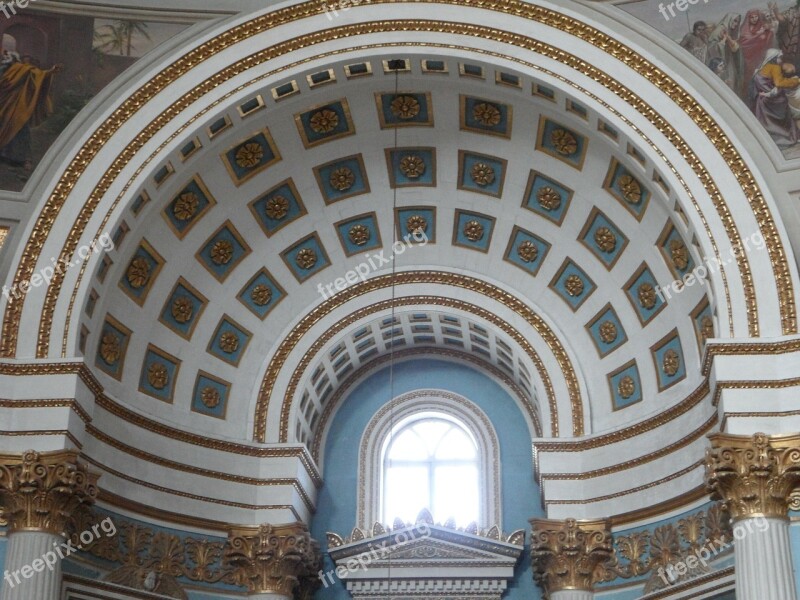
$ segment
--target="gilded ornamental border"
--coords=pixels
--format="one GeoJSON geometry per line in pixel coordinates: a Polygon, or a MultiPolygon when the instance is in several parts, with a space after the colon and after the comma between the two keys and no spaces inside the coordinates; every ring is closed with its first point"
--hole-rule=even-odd
{"type": "Polygon", "coordinates": [[[108,466],[97,460],[82,453],[80,458],[100,470],[118,478],[155,491],[177,497],[189,499],[211,504],[252,511],[269,510],[289,510],[302,521],[295,508],[291,505],[257,504],[225,500],[182,491],[159,485],[130,475],[108,466]]]}
{"type": "MultiPolygon", "coordinates": [[[[487,298],[499,302],[525,319],[545,342],[559,364],[569,391],[571,409],[573,436],[581,436],[584,432],[583,407],[577,376],[566,351],[545,321],[520,299],[496,286],[469,276],[439,271],[415,271],[375,277],[347,289],[310,311],[281,342],[268,366],[260,388],[255,411],[253,436],[256,441],[265,442],[268,409],[276,381],[290,354],[309,330],[324,317],[353,299],[374,291],[397,285],[442,285],[475,291],[487,298]]],[[[397,306],[431,304],[464,310],[485,319],[502,329],[526,351],[537,370],[545,388],[551,415],[551,435],[557,438],[559,434],[557,400],[547,371],[539,356],[522,334],[488,310],[463,301],[435,296],[411,296],[392,301],[382,301],[355,311],[326,331],[309,349],[293,369],[293,374],[285,391],[280,416],[280,443],[287,442],[290,410],[294,395],[305,370],[325,343],[345,327],[368,315],[397,306]]]]}
{"type": "Polygon", "coordinates": [[[536,452],[550,452],[554,453],[567,452],[580,452],[609,445],[650,432],[675,419],[687,413],[707,398],[710,392],[710,384],[707,377],[685,399],[655,416],[617,431],[582,440],[558,441],[535,443],[536,452]]]}
{"type": "MultiPolygon", "coordinates": [[[[663,133],[686,159],[705,186],[734,245],[741,241],[733,219],[719,189],[697,156],[667,121],[633,93],[604,73],[577,57],[542,42],[519,35],[480,26],[417,20],[398,20],[351,25],[320,31],[279,44],[246,57],[201,83],[173,104],[146,127],[125,149],[106,172],[85,203],[62,249],[61,258],[71,257],[81,235],[100,200],[124,167],[147,141],[187,106],[232,77],[262,62],[303,47],[333,39],[392,30],[434,31],[481,37],[529,49],[557,60],[587,75],[631,104],[663,133]]],[[[795,301],[788,258],[768,206],[755,178],[736,149],[717,123],[677,82],[627,46],[594,28],[555,11],[516,0],[458,0],[460,6],[483,8],[534,20],[569,33],[605,51],[629,66],[663,91],[693,119],[716,147],[735,175],[748,198],[767,244],[776,281],[783,332],[788,335],[797,331],[795,301]]],[[[313,0],[264,15],[237,26],[187,53],[136,91],[95,131],[66,169],[38,218],[15,275],[15,284],[29,279],[53,224],[77,180],[108,139],[145,104],[173,81],[218,52],[270,28],[321,13],[325,10],[325,0],[313,0]]],[[[65,277],[58,273],[48,289],[43,308],[37,344],[37,357],[47,357],[55,305],[65,277]]],[[[24,298],[9,300],[3,322],[3,339],[0,356],[15,356],[24,298]]],[[[760,335],[755,292],[749,264],[743,253],[737,257],[748,308],[748,326],[751,337],[760,335]]],[[[434,3],[456,4],[456,0],[428,0],[434,3]]]]}
{"type": "MultiPolygon", "coordinates": [[[[304,447],[263,447],[206,437],[169,426],[130,410],[106,395],[101,384],[85,364],[74,362],[52,363],[8,363],[0,362],[0,375],[19,376],[76,374],[94,395],[95,405],[126,422],[150,432],[180,442],[236,455],[266,458],[289,457],[298,459],[317,488],[321,487],[323,483],[321,475],[308,450],[304,447]]],[[[10,401],[6,404],[0,404],[0,408],[32,408],[58,406],[70,407],[89,425],[93,420],[75,400],[42,400],[18,400],[10,401]]],[[[97,429],[87,428],[90,433],[97,429]]]]}
{"type": "Polygon", "coordinates": [[[590,479],[605,476],[627,470],[657,460],[680,450],[702,438],[713,431],[715,426],[719,421],[719,417],[716,412],[698,428],[694,430],[679,440],[658,450],[645,455],[609,466],[579,473],[553,473],[543,474],[539,477],[541,482],[556,480],[569,480],[573,481],[590,479]]]}
{"type": "Polygon", "coordinates": [[[680,478],[698,469],[705,467],[705,459],[701,459],[693,464],[669,475],[657,480],[632,488],[627,489],[622,491],[589,498],[569,500],[545,500],[545,506],[562,505],[583,505],[611,500],[633,494],[665,484],[680,478]]]}

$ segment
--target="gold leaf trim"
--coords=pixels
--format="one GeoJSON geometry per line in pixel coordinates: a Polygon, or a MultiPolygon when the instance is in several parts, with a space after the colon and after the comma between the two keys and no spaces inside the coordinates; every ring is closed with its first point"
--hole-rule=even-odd
{"type": "MultiPolygon", "coordinates": [[[[730,140],[709,114],[668,75],[628,47],[596,29],[561,13],[515,0],[463,0],[459,4],[513,14],[566,31],[603,49],[610,55],[620,59],[657,86],[698,123],[726,161],[747,195],[765,238],[781,300],[779,307],[784,334],[796,333],[797,329],[794,293],[787,254],[765,199],[753,174],[730,140]]],[[[60,210],[80,175],[109,138],[143,106],[171,82],[225,48],[269,28],[325,11],[325,2],[318,0],[276,11],[240,25],[190,51],[130,96],[94,133],[70,163],[38,217],[14,277],[15,285],[29,279],[60,210]]],[[[741,241],[732,216],[719,189],[698,157],[670,124],[640,98],[606,74],[580,59],[542,42],[478,26],[414,21],[351,25],[312,34],[317,42],[354,35],[363,29],[370,33],[391,29],[423,29],[431,28],[474,35],[498,41],[510,41],[556,59],[586,74],[620,96],[659,128],[692,166],[705,185],[733,245],[741,241]]],[[[98,184],[81,210],[62,250],[62,259],[71,256],[100,199],[123,168],[148,140],[188,105],[219,85],[221,77],[197,86],[151,123],[117,158],[98,184]]],[[[65,277],[58,273],[47,291],[41,315],[37,346],[37,358],[47,357],[55,307],[65,277]]],[[[0,355],[15,357],[25,297],[7,302],[0,355]]],[[[751,272],[743,252],[737,258],[748,308],[748,324],[751,337],[759,336],[758,312],[751,272]]],[[[227,79],[251,67],[251,62],[264,61],[307,44],[309,39],[298,38],[264,50],[228,68],[224,73],[227,79]]],[[[437,0],[443,4],[453,4],[455,0],[437,0]]]]}
{"type": "MultiPolygon", "coordinates": [[[[392,285],[416,285],[433,284],[471,290],[500,303],[521,316],[537,331],[557,360],[569,391],[573,436],[584,435],[584,422],[581,393],[575,370],[564,347],[545,321],[523,301],[498,287],[473,277],[440,271],[416,271],[376,277],[351,287],[314,308],[302,318],[292,331],[285,336],[268,366],[259,391],[254,417],[253,436],[256,441],[265,442],[267,417],[275,382],[288,357],[308,330],[332,311],[359,296],[392,285]]],[[[288,440],[288,415],[299,379],[321,347],[344,326],[376,309],[381,302],[354,311],[318,338],[294,368],[290,381],[285,389],[281,411],[279,440],[284,443],[288,440]]],[[[540,374],[550,410],[552,437],[559,437],[558,406],[551,381],[542,361],[527,339],[514,329],[505,330],[526,350],[540,374]]],[[[507,324],[490,311],[455,299],[425,296],[416,296],[403,299],[408,304],[433,301],[444,306],[461,307],[506,329],[507,324]]]]}

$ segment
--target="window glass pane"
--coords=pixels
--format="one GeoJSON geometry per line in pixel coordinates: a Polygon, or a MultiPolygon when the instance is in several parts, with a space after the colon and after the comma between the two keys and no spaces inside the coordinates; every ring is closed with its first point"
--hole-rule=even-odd
{"type": "Polygon", "coordinates": [[[391,523],[398,517],[405,521],[415,522],[417,516],[422,509],[428,507],[430,501],[429,486],[429,471],[427,467],[390,467],[386,471],[384,522],[391,523]]]}
{"type": "Polygon", "coordinates": [[[426,461],[429,456],[426,450],[424,443],[413,429],[406,429],[393,440],[389,449],[388,456],[389,459],[408,461],[413,460],[426,461]]]}
{"type": "Polygon", "coordinates": [[[435,466],[434,475],[433,505],[432,510],[434,521],[443,522],[453,516],[458,526],[464,526],[477,519],[479,514],[479,477],[477,465],[469,465],[465,466],[435,466]]]}
{"type": "Polygon", "coordinates": [[[478,520],[480,508],[479,469],[478,450],[473,439],[460,424],[434,414],[429,413],[425,417],[401,427],[390,440],[384,455],[382,521],[389,524],[396,518],[413,522],[423,508],[430,509],[436,521],[443,522],[452,517],[460,527],[478,520]]]}
{"type": "Polygon", "coordinates": [[[443,436],[452,426],[449,422],[438,420],[424,420],[413,425],[413,428],[424,441],[428,454],[433,455],[437,446],[439,441],[443,436]]]}
{"type": "Polygon", "coordinates": [[[454,426],[441,440],[435,454],[435,459],[456,459],[467,460],[476,458],[476,450],[472,441],[464,431],[454,426]]]}

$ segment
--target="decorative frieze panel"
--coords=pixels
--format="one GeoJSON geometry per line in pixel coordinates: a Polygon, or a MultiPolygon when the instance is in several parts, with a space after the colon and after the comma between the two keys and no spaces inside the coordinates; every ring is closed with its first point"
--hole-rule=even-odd
{"type": "Polygon", "coordinates": [[[733,537],[728,515],[719,504],[700,511],[681,518],[675,523],[670,523],[656,527],[652,530],[637,531],[627,535],[614,536],[614,556],[600,567],[599,581],[610,582],[617,578],[632,579],[648,576],[645,585],[644,593],[663,589],[701,576],[711,571],[710,561],[732,550],[733,537]]]}
{"type": "Polygon", "coordinates": [[[457,579],[451,578],[442,581],[426,579],[396,579],[393,575],[391,579],[375,580],[365,580],[348,582],[348,590],[354,598],[362,600],[383,600],[390,598],[402,599],[422,596],[426,598],[440,598],[449,600],[453,598],[467,597],[471,599],[486,600],[500,598],[507,588],[507,582],[494,579],[479,579],[469,578],[457,579]]]}
{"type": "Polygon", "coordinates": [[[343,580],[352,596],[360,600],[413,597],[438,598],[468,597],[480,600],[499,600],[514,575],[514,568],[523,550],[525,535],[523,529],[506,535],[496,526],[486,530],[479,530],[474,524],[464,528],[456,528],[453,523],[434,524],[429,512],[424,510],[414,524],[396,521],[393,528],[376,523],[370,532],[357,528],[347,538],[328,532],[329,553],[337,567],[321,575],[326,588],[336,578],[343,580]]]}
{"type": "Polygon", "coordinates": [[[659,525],[650,529],[636,529],[627,534],[611,535],[607,521],[533,520],[532,557],[535,581],[550,592],[571,589],[600,591],[605,583],[619,584],[621,580],[634,580],[645,584],[643,593],[647,594],[676,586],[707,575],[713,571],[712,562],[732,552],[734,539],[729,516],[720,503],[707,509],[688,514],[675,522],[659,525]]]}
{"type": "MultiPolygon", "coordinates": [[[[104,579],[109,582],[178,599],[187,599],[181,580],[211,585],[220,583],[240,586],[252,592],[265,592],[287,590],[286,595],[291,596],[294,589],[296,598],[310,598],[318,586],[319,544],[309,536],[306,526],[299,523],[234,530],[230,531],[228,539],[184,537],[167,531],[161,531],[140,523],[113,518],[115,535],[97,537],[81,549],[100,559],[117,565],[104,579]]],[[[112,518],[96,514],[87,514],[77,524],[79,530],[87,531],[102,520],[112,518]]]]}
{"type": "Polygon", "coordinates": [[[231,573],[222,562],[225,542],[201,538],[184,537],[165,531],[160,531],[139,523],[94,514],[86,517],[80,524],[81,530],[88,530],[102,519],[113,520],[116,534],[97,538],[81,549],[94,556],[117,565],[105,577],[106,581],[134,589],[147,591],[178,599],[188,598],[178,578],[184,578],[197,583],[215,584],[220,582],[232,583],[231,573]]]}

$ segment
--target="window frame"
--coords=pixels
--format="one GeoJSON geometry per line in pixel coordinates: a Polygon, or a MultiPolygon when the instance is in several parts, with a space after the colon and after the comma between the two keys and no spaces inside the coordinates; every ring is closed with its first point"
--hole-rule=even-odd
{"type": "MultiPolygon", "coordinates": [[[[500,458],[498,437],[488,417],[478,406],[463,396],[444,390],[425,389],[402,394],[382,407],[371,419],[362,436],[359,451],[359,461],[357,522],[364,528],[368,529],[381,520],[383,504],[383,480],[385,452],[394,429],[395,433],[406,425],[432,414],[448,418],[461,426],[474,441],[477,449],[479,476],[479,515],[477,522],[479,528],[487,528],[495,524],[502,526],[502,501],[500,479],[500,458]]],[[[382,524],[392,526],[393,522],[382,524]]]]}
{"type": "MultiPolygon", "coordinates": [[[[395,424],[390,435],[385,438],[381,453],[380,497],[379,510],[380,520],[384,522],[395,517],[385,514],[387,506],[387,477],[392,446],[401,436],[423,422],[439,422],[446,423],[451,427],[440,437],[440,443],[454,428],[468,438],[475,450],[474,458],[466,459],[436,459],[435,455],[429,455],[426,460],[411,459],[405,460],[392,460],[394,467],[412,466],[426,468],[429,483],[428,492],[428,508],[435,516],[434,503],[437,488],[435,474],[437,467],[458,466],[473,466],[477,469],[479,504],[478,510],[480,514],[480,487],[481,463],[478,444],[474,436],[467,425],[451,415],[436,411],[424,411],[415,413],[405,418],[402,422],[395,424]]],[[[469,523],[459,523],[460,526],[465,526],[469,523]]],[[[418,436],[419,432],[413,432],[418,436]]]]}

